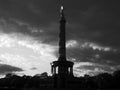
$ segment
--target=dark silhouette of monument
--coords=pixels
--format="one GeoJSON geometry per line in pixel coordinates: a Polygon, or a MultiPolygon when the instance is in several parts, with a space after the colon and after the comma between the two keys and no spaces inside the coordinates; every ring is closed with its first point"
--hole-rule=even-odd
{"type": "Polygon", "coordinates": [[[53,61],[51,64],[51,70],[52,74],[54,77],[54,83],[55,85],[53,86],[58,87],[64,87],[62,88],[66,87],[66,83],[67,79],[68,78],[72,76],[73,76],[73,65],[74,63],[70,61],[67,61],[66,58],[66,30],[65,32],[66,21],[64,13],[64,9],[62,5],[60,11],[60,22],[59,20],[60,24],[60,28],[59,39],[59,57],[57,61],[53,61]]]}

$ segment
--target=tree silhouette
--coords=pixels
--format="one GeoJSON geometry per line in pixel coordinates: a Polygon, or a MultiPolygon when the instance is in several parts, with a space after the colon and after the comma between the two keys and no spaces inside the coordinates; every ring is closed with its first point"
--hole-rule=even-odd
{"type": "MultiPolygon", "coordinates": [[[[96,76],[92,76],[86,75],[83,77],[69,77],[66,82],[66,86],[70,88],[71,88],[75,89],[73,88],[88,89],[86,90],[92,89],[96,89],[94,90],[101,89],[120,89],[120,84],[119,86],[120,80],[120,71],[116,71],[112,74],[104,73],[102,73],[96,76]]],[[[44,73],[33,75],[35,76],[29,76],[23,75],[25,76],[19,76],[15,74],[11,73],[6,74],[6,76],[5,77],[0,79],[0,88],[6,88],[4,87],[11,88],[17,88],[17,90],[25,88],[50,88],[55,87],[55,86],[57,82],[54,82],[54,79],[58,79],[54,76],[47,76],[49,75],[45,72],[42,72],[44,73]]]]}

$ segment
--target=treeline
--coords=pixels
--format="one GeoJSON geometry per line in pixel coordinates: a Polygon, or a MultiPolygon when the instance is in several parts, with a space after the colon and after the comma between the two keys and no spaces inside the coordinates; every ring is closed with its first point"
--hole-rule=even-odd
{"type": "MultiPolygon", "coordinates": [[[[112,74],[104,73],[102,73],[96,76],[92,76],[92,77],[88,75],[86,75],[83,77],[72,77],[68,79],[66,83],[66,87],[70,88],[74,88],[91,89],[97,89],[95,90],[100,89],[120,89],[120,84],[119,86],[120,80],[120,71],[116,71],[112,74]]],[[[19,76],[14,74],[10,74],[10,73],[6,75],[5,78],[1,78],[0,81],[0,88],[27,88],[42,88],[40,87],[50,88],[54,86],[53,84],[54,82],[54,77],[50,76],[47,75],[47,73],[43,73],[39,75],[32,76],[28,76],[24,75],[25,76],[19,76]]]]}
{"type": "Polygon", "coordinates": [[[96,76],[89,77],[91,76],[87,75],[83,76],[85,77],[81,77],[77,78],[77,77],[73,79],[68,81],[69,85],[68,83],[68,87],[73,87],[85,89],[87,88],[88,89],[92,89],[99,90],[97,89],[104,90],[105,89],[110,90],[111,89],[120,90],[120,71],[116,71],[111,74],[107,73],[102,73],[96,76]]]}
{"type": "Polygon", "coordinates": [[[45,87],[49,87],[47,86],[51,87],[54,85],[51,85],[51,82],[54,82],[51,80],[53,80],[51,76],[48,76],[46,72],[45,73],[34,75],[36,76],[29,76],[23,75],[25,76],[19,76],[15,74],[9,73],[4,77],[6,78],[1,78],[0,81],[0,88],[20,88],[18,89],[23,88],[34,88],[45,87]]]}

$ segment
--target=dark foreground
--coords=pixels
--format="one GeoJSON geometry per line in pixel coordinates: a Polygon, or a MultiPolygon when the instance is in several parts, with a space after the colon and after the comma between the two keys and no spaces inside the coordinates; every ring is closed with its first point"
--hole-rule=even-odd
{"type": "Polygon", "coordinates": [[[103,73],[96,76],[92,76],[86,75],[83,77],[70,77],[65,79],[67,79],[65,83],[66,83],[65,87],[67,88],[54,88],[59,86],[56,85],[58,85],[57,82],[54,81],[58,79],[55,78],[55,76],[48,76],[47,73],[44,73],[40,75],[36,75],[32,77],[33,76],[19,76],[11,74],[7,74],[5,78],[1,78],[0,81],[0,90],[67,90],[65,89],[70,90],[78,90],[76,89],[81,90],[120,90],[120,71],[117,71],[112,74],[104,73],[103,73]]]}
{"type": "Polygon", "coordinates": [[[83,88],[85,89],[79,88],[0,88],[0,90],[120,90],[120,89],[115,88],[117,89],[109,89],[111,88],[107,89],[100,89],[86,88],[87,89],[83,88]]]}

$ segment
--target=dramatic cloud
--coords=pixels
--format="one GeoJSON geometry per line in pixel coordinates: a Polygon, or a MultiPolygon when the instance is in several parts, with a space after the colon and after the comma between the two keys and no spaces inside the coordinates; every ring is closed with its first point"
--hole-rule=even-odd
{"type": "Polygon", "coordinates": [[[20,68],[9,65],[5,64],[0,64],[0,75],[2,75],[13,72],[19,72],[24,71],[20,68]]]}
{"type": "MultiPolygon", "coordinates": [[[[30,74],[47,71],[50,73],[50,61],[57,60],[58,52],[58,47],[59,19],[59,15],[60,1],[58,0],[4,0],[0,0],[0,55],[1,63],[10,65],[24,69],[23,73],[30,74]]],[[[89,74],[94,75],[92,74],[97,74],[101,72],[110,72],[120,69],[120,45],[119,38],[120,38],[119,31],[120,27],[119,23],[120,19],[120,6],[118,1],[108,0],[110,1],[104,0],[74,0],[76,1],[71,0],[67,1],[67,0],[63,3],[65,7],[65,15],[67,20],[66,27],[67,43],[66,41],[67,55],[68,60],[75,62],[74,72],[80,75],[89,74]]]]}
{"type": "Polygon", "coordinates": [[[49,44],[40,43],[40,40],[39,42],[35,40],[34,39],[34,38],[28,36],[28,37],[23,35],[13,34],[7,34],[1,33],[0,40],[0,51],[1,49],[0,54],[1,64],[5,64],[10,65],[21,68],[25,71],[21,72],[22,73],[24,72],[26,74],[35,75],[37,73],[41,73],[45,71],[47,71],[50,75],[50,63],[54,60],[56,60],[56,58],[54,54],[55,50],[56,52],[56,48],[55,46],[47,45],[49,44]],[[37,69],[34,69],[34,72],[32,72],[33,69],[30,68],[35,68],[37,69]]]}

